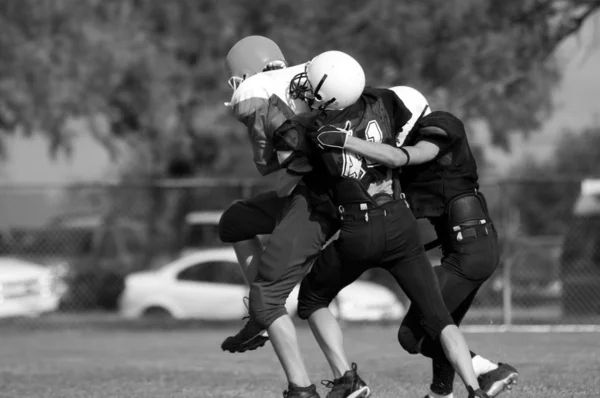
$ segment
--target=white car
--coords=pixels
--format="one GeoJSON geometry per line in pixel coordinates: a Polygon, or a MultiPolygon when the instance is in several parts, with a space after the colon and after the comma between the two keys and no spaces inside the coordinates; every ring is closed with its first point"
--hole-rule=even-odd
{"type": "MultiPolygon", "coordinates": [[[[229,320],[237,320],[247,315],[247,310],[244,300],[248,295],[248,287],[240,271],[235,253],[232,248],[212,248],[190,253],[156,270],[133,273],[126,277],[124,291],[120,299],[120,314],[128,318],[136,318],[146,316],[166,316],[178,319],[229,320]]],[[[357,281],[341,291],[331,307],[335,315],[345,320],[354,321],[399,320],[405,313],[404,306],[389,289],[374,283],[363,281],[357,281]]],[[[299,286],[296,286],[286,304],[287,311],[292,315],[296,314],[299,286]]]]}
{"type": "Polygon", "coordinates": [[[12,317],[37,316],[43,313],[54,311],[58,309],[60,297],[65,288],[55,275],[53,269],[12,257],[0,257],[0,318],[12,317]]]}

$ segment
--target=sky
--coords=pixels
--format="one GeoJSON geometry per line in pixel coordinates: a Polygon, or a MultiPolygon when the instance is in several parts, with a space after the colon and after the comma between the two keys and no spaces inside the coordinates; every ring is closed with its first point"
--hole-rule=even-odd
{"type": "MultiPolygon", "coordinates": [[[[509,154],[497,149],[489,149],[487,154],[500,173],[524,157],[534,157],[538,160],[548,156],[564,128],[571,128],[575,129],[592,125],[600,125],[600,12],[585,24],[580,34],[564,42],[558,52],[564,72],[563,80],[555,91],[554,99],[558,108],[540,130],[534,134],[526,141],[517,136],[512,137],[513,147],[509,154]]],[[[43,138],[37,137],[26,139],[22,137],[10,137],[7,141],[8,158],[0,169],[0,182],[22,184],[61,184],[79,181],[101,181],[114,173],[113,164],[105,151],[83,129],[75,139],[73,156],[69,159],[62,155],[53,161],[48,154],[48,144],[43,138]]],[[[479,131],[475,140],[485,143],[487,138],[485,131],[479,131]]]]}

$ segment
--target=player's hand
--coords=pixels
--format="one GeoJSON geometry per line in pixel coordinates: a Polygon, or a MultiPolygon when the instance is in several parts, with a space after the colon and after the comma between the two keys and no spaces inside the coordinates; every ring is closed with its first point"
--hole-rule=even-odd
{"type": "Polygon", "coordinates": [[[317,133],[316,138],[318,145],[322,148],[327,147],[343,149],[345,146],[348,136],[352,134],[347,130],[342,128],[330,125],[326,125],[319,128],[317,133]]]}

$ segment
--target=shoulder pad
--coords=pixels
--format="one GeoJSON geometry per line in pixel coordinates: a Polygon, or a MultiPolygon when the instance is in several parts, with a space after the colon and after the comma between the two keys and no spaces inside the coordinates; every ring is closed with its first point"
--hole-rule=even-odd
{"type": "Polygon", "coordinates": [[[429,137],[436,136],[443,137],[448,136],[447,132],[441,128],[436,126],[428,126],[424,127],[421,127],[419,131],[420,131],[421,135],[426,137],[429,136],[429,137]]]}
{"type": "Polygon", "coordinates": [[[435,111],[419,120],[419,128],[422,133],[427,134],[440,136],[442,130],[444,135],[456,138],[466,135],[462,121],[452,114],[444,111],[435,111]]]}
{"type": "Polygon", "coordinates": [[[261,86],[254,84],[246,86],[243,83],[234,93],[232,100],[229,104],[232,108],[234,114],[238,120],[243,121],[250,117],[262,112],[267,113],[269,105],[269,99],[268,92],[261,86]]]}
{"type": "Polygon", "coordinates": [[[397,96],[395,92],[389,89],[385,88],[379,88],[367,87],[363,92],[362,96],[364,97],[382,101],[386,106],[386,107],[390,106],[395,109],[399,103],[403,103],[399,97],[397,96]]]}
{"type": "Polygon", "coordinates": [[[391,127],[394,133],[399,133],[403,131],[403,127],[413,120],[413,115],[406,105],[401,99],[393,90],[385,88],[369,88],[365,90],[365,94],[373,96],[381,101],[392,121],[392,125],[391,127]]]}

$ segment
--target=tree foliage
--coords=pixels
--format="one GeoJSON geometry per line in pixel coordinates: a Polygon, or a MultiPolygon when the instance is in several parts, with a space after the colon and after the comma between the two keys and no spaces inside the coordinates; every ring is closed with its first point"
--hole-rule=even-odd
{"type": "Polygon", "coordinates": [[[508,182],[509,188],[504,192],[511,192],[510,197],[513,205],[518,208],[521,214],[521,221],[525,233],[533,235],[552,234],[563,234],[567,222],[572,216],[573,205],[580,192],[580,181],[587,177],[600,177],[600,127],[591,127],[579,132],[569,131],[565,132],[551,158],[545,162],[539,163],[528,161],[515,167],[514,174],[520,176],[520,182],[508,182]]]}
{"type": "Polygon", "coordinates": [[[169,171],[184,175],[211,168],[225,172],[235,169],[235,156],[246,143],[235,136],[241,129],[222,104],[230,96],[223,60],[230,46],[245,35],[260,34],[274,38],[292,63],[304,62],[323,50],[338,49],[352,53],[365,67],[370,84],[381,86],[407,84],[420,88],[439,107],[448,108],[468,120],[486,120],[497,144],[506,144],[507,131],[529,131],[537,127],[544,113],[550,111],[549,93],[559,76],[552,55],[557,45],[567,36],[574,33],[600,4],[600,0],[477,0],[367,1],[301,0],[294,3],[272,0],[251,4],[237,0],[158,1],[150,0],[2,0],[0,6],[0,129],[6,134],[16,131],[46,134],[52,151],[69,150],[73,131],[68,128],[73,119],[85,120],[96,137],[116,156],[123,145],[134,149],[147,165],[146,174],[157,177],[169,171]]]}

